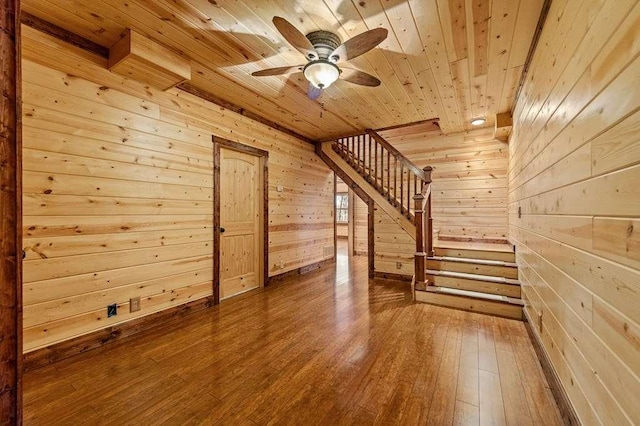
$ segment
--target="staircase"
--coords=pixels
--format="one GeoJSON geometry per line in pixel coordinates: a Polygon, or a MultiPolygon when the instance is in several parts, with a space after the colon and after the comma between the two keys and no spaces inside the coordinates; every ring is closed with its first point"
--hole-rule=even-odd
{"type": "Polygon", "coordinates": [[[426,274],[426,283],[416,283],[414,292],[416,301],[516,319],[522,319],[522,311],[521,288],[518,279],[518,270],[515,261],[515,254],[510,246],[503,244],[484,244],[466,245],[463,249],[455,247],[456,243],[449,243],[452,247],[447,247],[445,241],[436,245],[434,255],[427,257],[426,274]]]}
{"type": "Polygon", "coordinates": [[[318,154],[342,180],[364,200],[372,200],[409,234],[415,236],[416,244],[415,261],[415,274],[412,285],[415,301],[517,319],[522,319],[522,308],[521,291],[513,248],[506,244],[497,244],[442,242],[434,245],[431,211],[431,166],[421,169],[412,163],[377,133],[369,130],[364,133],[339,138],[335,141],[319,143],[315,149],[318,154]]]}
{"type": "Polygon", "coordinates": [[[316,148],[316,152],[344,182],[364,200],[371,199],[390,216],[401,227],[411,235],[416,234],[414,211],[412,198],[430,179],[430,168],[424,171],[413,164],[383,138],[373,131],[368,131],[363,134],[341,138],[335,141],[320,143],[316,148]]]}

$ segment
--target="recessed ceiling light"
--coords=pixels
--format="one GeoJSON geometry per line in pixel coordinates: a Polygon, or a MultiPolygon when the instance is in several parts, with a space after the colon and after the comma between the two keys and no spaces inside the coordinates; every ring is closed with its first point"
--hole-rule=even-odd
{"type": "Polygon", "coordinates": [[[479,126],[485,123],[487,121],[483,118],[477,118],[473,120],[472,119],[471,124],[474,126],[479,126]]]}

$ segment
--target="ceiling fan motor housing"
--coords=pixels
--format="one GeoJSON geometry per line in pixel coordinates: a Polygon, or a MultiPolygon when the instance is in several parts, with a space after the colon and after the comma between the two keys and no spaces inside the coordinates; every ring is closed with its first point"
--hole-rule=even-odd
{"type": "MultiPolygon", "coordinates": [[[[322,30],[318,30],[305,35],[314,47],[320,59],[329,60],[329,57],[334,50],[341,44],[341,40],[336,34],[322,30]]],[[[309,58],[307,59],[313,60],[313,58],[309,58]]]]}

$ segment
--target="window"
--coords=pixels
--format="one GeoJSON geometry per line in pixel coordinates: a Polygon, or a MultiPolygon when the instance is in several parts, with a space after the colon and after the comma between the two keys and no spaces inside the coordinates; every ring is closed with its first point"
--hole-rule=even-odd
{"type": "Polygon", "coordinates": [[[336,222],[344,224],[348,223],[348,213],[349,209],[348,202],[348,193],[336,193],[336,222]]]}

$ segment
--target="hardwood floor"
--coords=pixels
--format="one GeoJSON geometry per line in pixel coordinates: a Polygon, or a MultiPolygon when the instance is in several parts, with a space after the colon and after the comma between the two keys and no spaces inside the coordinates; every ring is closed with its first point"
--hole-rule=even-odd
{"type": "Polygon", "coordinates": [[[539,425],[562,424],[558,411],[522,322],[413,303],[407,284],[367,279],[366,256],[351,258],[339,254],[336,265],[226,301],[219,306],[158,327],[160,328],[25,374],[24,424],[324,424],[539,425]]]}

